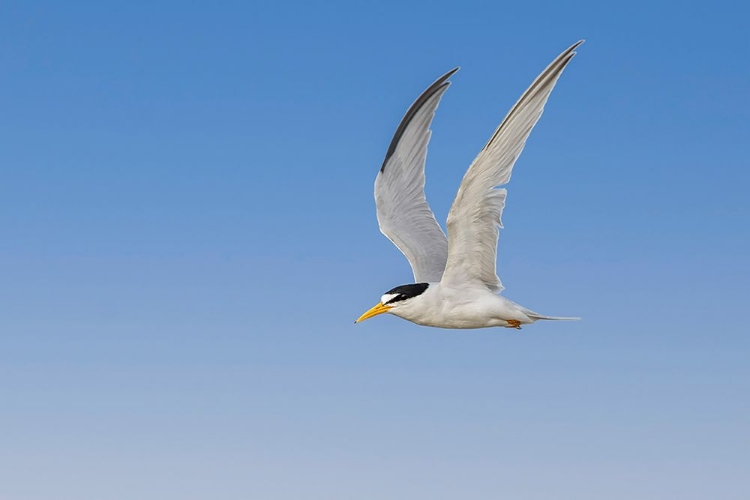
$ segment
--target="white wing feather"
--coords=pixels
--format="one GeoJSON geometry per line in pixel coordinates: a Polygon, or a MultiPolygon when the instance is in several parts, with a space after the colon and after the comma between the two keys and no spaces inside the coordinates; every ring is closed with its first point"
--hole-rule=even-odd
{"type": "Polygon", "coordinates": [[[456,72],[458,67],[445,74],[424,91],[408,110],[395,133],[375,183],[375,195],[378,220],[381,232],[394,243],[409,261],[414,275],[415,282],[438,282],[442,277],[448,254],[447,238],[437,222],[426,200],[424,191],[427,148],[431,133],[430,126],[441,97],[450,84],[448,78],[456,72]]]}
{"type": "Polygon", "coordinates": [[[448,216],[447,226],[449,238],[447,262],[442,282],[448,286],[469,283],[483,284],[494,291],[500,292],[503,288],[496,272],[496,260],[499,231],[502,226],[501,218],[506,198],[506,190],[496,188],[509,182],[515,161],[521,153],[531,131],[541,116],[546,102],[560,75],[575,54],[575,49],[584,41],[579,41],[561,54],[538,76],[510,111],[472,163],[464,177],[448,216]]]}

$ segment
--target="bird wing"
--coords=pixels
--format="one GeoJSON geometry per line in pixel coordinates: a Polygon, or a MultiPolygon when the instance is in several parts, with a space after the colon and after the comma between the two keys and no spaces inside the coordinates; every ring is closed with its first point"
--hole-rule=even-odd
{"type": "Polygon", "coordinates": [[[459,69],[455,68],[441,77],[422,93],[407,111],[395,133],[375,182],[375,197],[380,230],[406,257],[412,268],[415,282],[439,282],[442,276],[448,253],[448,242],[426,200],[424,191],[427,148],[431,133],[430,126],[441,97],[451,83],[447,80],[459,69]]]}
{"type": "Polygon", "coordinates": [[[445,285],[456,285],[471,282],[484,285],[494,291],[500,292],[503,288],[496,272],[496,259],[499,230],[502,226],[501,218],[506,198],[507,191],[496,187],[506,184],[510,179],[514,163],[520,154],[531,131],[541,116],[546,102],[561,73],[575,54],[575,49],[584,41],[580,40],[562,53],[539,75],[512,108],[470,166],[463,179],[448,216],[447,225],[449,238],[447,263],[442,280],[445,285]]]}

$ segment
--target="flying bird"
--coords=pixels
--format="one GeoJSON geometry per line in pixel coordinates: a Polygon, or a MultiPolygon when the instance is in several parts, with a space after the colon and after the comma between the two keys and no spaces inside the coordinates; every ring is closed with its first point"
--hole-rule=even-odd
{"type": "Polygon", "coordinates": [[[449,79],[459,68],[452,69],[428,87],[410,107],[397,128],[375,182],[375,199],[380,230],[405,255],[413,271],[414,283],[395,287],[381,296],[380,302],[357,319],[355,324],[380,314],[389,313],[420,325],[458,329],[493,327],[521,328],[538,320],[574,320],[579,318],[558,317],[539,314],[511,301],[499,294],[504,288],[496,272],[497,243],[507,191],[499,187],[509,182],[514,164],[522,151],[531,131],[541,116],[548,98],[558,79],[581,45],[582,39],[560,54],[534,81],[512,108],[474,160],[464,176],[447,218],[447,238],[426,201],[424,190],[427,147],[431,134],[430,126],[441,98],[451,83],[449,79]]]}

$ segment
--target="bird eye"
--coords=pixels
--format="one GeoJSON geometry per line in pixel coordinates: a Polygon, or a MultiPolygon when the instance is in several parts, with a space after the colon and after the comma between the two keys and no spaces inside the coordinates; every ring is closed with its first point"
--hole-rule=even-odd
{"type": "Polygon", "coordinates": [[[403,300],[403,296],[400,294],[385,293],[381,298],[381,303],[385,305],[388,304],[399,301],[399,300],[403,300]]]}

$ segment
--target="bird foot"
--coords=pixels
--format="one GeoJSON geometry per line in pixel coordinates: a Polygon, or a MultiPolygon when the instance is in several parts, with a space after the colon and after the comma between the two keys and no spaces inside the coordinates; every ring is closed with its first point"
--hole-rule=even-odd
{"type": "Polygon", "coordinates": [[[506,328],[510,328],[521,329],[521,322],[518,320],[506,320],[508,324],[506,327],[506,328]]]}

